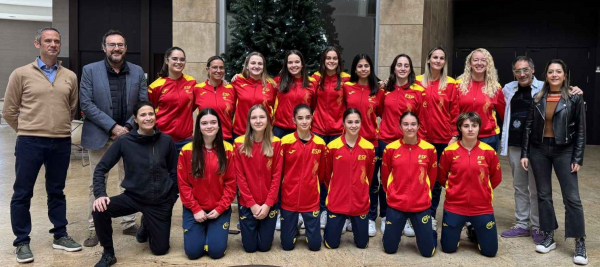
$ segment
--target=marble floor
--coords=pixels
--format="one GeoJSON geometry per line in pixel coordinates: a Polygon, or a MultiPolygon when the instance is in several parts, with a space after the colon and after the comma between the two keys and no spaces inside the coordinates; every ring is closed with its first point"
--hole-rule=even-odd
{"type": "MultiPolygon", "coordinates": [[[[377,221],[378,234],[370,240],[368,249],[359,249],[354,246],[351,232],[343,234],[341,248],[334,250],[323,248],[318,252],[310,252],[301,236],[295,250],[287,252],[281,249],[277,231],[271,252],[247,254],[242,250],[241,235],[229,235],[228,248],[225,258],[214,260],[204,257],[195,261],[188,260],[183,251],[181,220],[182,208],[179,202],[175,205],[171,231],[171,250],[166,256],[153,256],[147,245],[137,243],[134,237],[122,235],[118,219],[113,220],[115,248],[118,262],[115,266],[221,266],[244,265],[305,266],[470,266],[571,266],[574,247],[574,240],[564,240],[564,208],[557,180],[554,179],[554,201],[560,227],[556,234],[557,249],[546,255],[536,254],[531,237],[508,239],[499,237],[499,248],[496,258],[487,258],[480,255],[475,244],[468,241],[464,232],[458,252],[447,255],[440,250],[431,258],[423,258],[418,254],[414,238],[403,237],[398,254],[387,255],[382,251],[381,235],[377,221]]],[[[35,256],[35,262],[26,266],[93,266],[100,257],[103,247],[85,248],[79,252],[71,253],[52,249],[52,237],[47,231],[52,227],[47,216],[46,195],[44,184],[44,172],[43,167],[36,185],[31,207],[33,227],[31,248],[35,256]]],[[[600,146],[587,146],[584,164],[579,177],[579,185],[586,218],[587,248],[590,261],[589,266],[600,265],[600,193],[600,184],[597,179],[600,174],[600,146]]],[[[15,260],[9,208],[14,179],[14,151],[16,135],[5,123],[0,125],[0,215],[0,243],[0,266],[18,266],[15,260]]],[[[89,166],[83,168],[81,159],[72,159],[66,184],[68,227],[69,234],[81,244],[87,235],[87,222],[88,212],[87,203],[90,174],[89,166]]],[[[514,192],[507,158],[501,157],[504,180],[495,191],[495,214],[499,232],[511,227],[514,221],[514,192]]],[[[109,180],[109,196],[118,193],[116,171],[112,171],[109,180]]],[[[235,212],[231,224],[235,228],[238,216],[235,212]]],[[[437,219],[441,221],[442,210],[440,206],[437,219]]]]}

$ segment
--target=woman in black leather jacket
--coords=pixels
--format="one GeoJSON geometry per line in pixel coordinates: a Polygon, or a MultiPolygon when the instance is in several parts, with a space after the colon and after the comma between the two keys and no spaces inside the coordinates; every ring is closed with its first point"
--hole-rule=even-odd
{"type": "Polygon", "coordinates": [[[528,170],[530,160],[537,187],[539,207],[540,227],[544,235],[544,240],[536,246],[536,252],[547,253],[556,248],[556,244],[553,238],[555,230],[558,226],[553,205],[551,172],[553,167],[558,178],[566,209],[565,222],[565,238],[575,238],[575,254],[573,260],[575,264],[587,264],[588,260],[585,248],[585,226],[583,210],[579,194],[577,173],[583,162],[586,126],[585,121],[585,105],[582,95],[571,95],[568,83],[568,71],[564,62],[558,58],[548,62],[545,72],[546,78],[543,88],[535,97],[528,115],[523,136],[523,143],[521,164],[524,169],[528,170]]]}

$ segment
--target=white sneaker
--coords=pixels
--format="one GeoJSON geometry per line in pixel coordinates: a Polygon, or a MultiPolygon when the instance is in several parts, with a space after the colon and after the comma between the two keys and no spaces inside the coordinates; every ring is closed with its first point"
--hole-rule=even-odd
{"type": "Polygon", "coordinates": [[[323,211],[322,213],[321,211],[320,222],[320,228],[323,229],[324,229],[327,223],[327,211],[323,211]]]}
{"type": "Polygon", "coordinates": [[[302,215],[300,214],[297,215],[299,216],[298,223],[298,227],[302,229],[306,228],[305,227],[302,215]]]}
{"type": "Polygon", "coordinates": [[[372,220],[369,220],[368,234],[370,237],[374,237],[376,234],[376,222],[372,220]]]}
{"type": "Polygon", "coordinates": [[[438,221],[434,218],[432,218],[432,228],[435,232],[437,229],[437,225],[438,221]]]}
{"type": "Polygon", "coordinates": [[[352,231],[352,227],[349,219],[347,219],[344,224],[342,231],[342,234],[346,233],[346,231],[352,231]]]}
{"type": "Polygon", "coordinates": [[[403,232],[405,236],[410,237],[414,237],[415,235],[415,233],[411,226],[410,221],[411,220],[407,219],[403,232]]]}
{"type": "Polygon", "coordinates": [[[576,239],[575,242],[575,253],[573,258],[573,262],[576,264],[581,265],[587,265],[588,263],[588,259],[586,251],[585,242],[586,241],[582,238],[580,239],[576,239]]]}
{"type": "Polygon", "coordinates": [[[281,217],[279,213],[277,215],[276,226],[276,230],[280,230],[281,228],[281,220],[280,216],[281,217]]]}
{"type": "Polygon", "coordinates": [[[384,234],[386,225],[386,217],[382,217],[381,220],[381,224],[380,228],[382,235],[384,234]]]}

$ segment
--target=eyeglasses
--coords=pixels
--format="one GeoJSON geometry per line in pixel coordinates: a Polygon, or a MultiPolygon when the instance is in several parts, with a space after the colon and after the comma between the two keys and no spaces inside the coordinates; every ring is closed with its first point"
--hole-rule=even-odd
{"type": "Polygon", "coordinates": [[[514,73],[518,75],[523,74],[529,74],[531,70],[530,68],[522,68],[524,69],[519,69],[513,70],[513,74],[514,73]]]}
{"type": "Polygon", "coordinates": [[[210,69],[212,69],[214,71],[221,70],[225,70],[225,67],[223,66],[211,66],[210,69]]]}
{"type": "Polygon", "coordinates": [[[171,57],[170,60],[174,62],[186,63],[184,62],[186,62],[186,58],[184,57],[179,58],[177,57],[171,57]]]}
{"type": "Polygon", "coordinates": [[[109,48],[113,49],[113,48],[117,47],[120,48],[124,48],[126,45],[123,43],[106,43],[105,45],[109,48]]]}

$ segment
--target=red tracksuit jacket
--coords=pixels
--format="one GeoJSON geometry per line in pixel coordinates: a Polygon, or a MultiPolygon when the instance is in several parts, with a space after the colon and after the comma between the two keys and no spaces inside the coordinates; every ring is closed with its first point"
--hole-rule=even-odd
{"type": "Polygon", "coordinates": [[[216,110],[221,122],[221,126],[224,140],[232,138],[232,122],[235,110],[236,95],[232,85],[223,86],[223,83],[216,87],[211,86],[206,79],[206,81],[195,85],[194,90],[194,95],[195,103],[198,107],[199,110],[206,108],[212,108],[216,110]]]}
{"type": "Polygon", "coordinates": [[[235,81],[231,83],[233,87],[236,98],[235,116],[233,122],[233,132],[238,135],[244,135],[246,131],[246,126],[248,113],[251,107],[257,104],[263,104],[272,117],[274,108],[277,91],[275,86],[275,82],[271,79],[267,79],[267,83],[264,87],[261,80],[255,80],[250,77],[245,77],[241,75],[238,75],[235,81]]]}
{"type": "Polygon", "coordinates": [[[208,150],[204,149],[205,168],[204,173],[204,177],[195,177],[192,173],[192,152],[193,148],[192,141],[183,147],[179,155],[177,175],[181,201],[184,206],[189,209],[195,214],[203,210],[207,213],[214,209],[221,214],[229,208],[235,197],[236,192],[235,173],[235,169],[233,161],[233,148],[231,144],[224,142],[227,160],[227,165],[226,172],[222,175],[217,174],[219,167],[217,155],[213,150],[208,150]]]}
{"type": "MultiPolygon", "coordinates": [[[[396,86],[394,91],[389,91],[385,90],[382,107],[381,120],[379,131],[379,139],[388,144],[403,137],[403,134],[400,128],[400,117],[404,112],[409,111],[416,113],[419,119],[423,119],[421,112],[424,101],[425,94],[424,89],[420,84],[416,83],[410,85],[396,86]]],[[[421,123],[418,133],[419,137],[423,137],[426,133],[426,124],[421,123]]]]}
{"type": "Polygon", "coordinates": [[[278,202],[278,195],[280,186],[282,165],[282,159],[280,145],[280,139],[274,136],[272,141],[273,149],[273,157],[265,157],[262,152],[262,142],[255,142],[252,151],[252,157],[242,154],[239,149],[244,140],[245,136],[243,135],[235,139],[234,155],[237,181],[240,195],[238,199],[240,205],[249,208],[257,203],[259,205],[266,204],[271,207],[278,202]]]}
{"type": "MultiPolygon", "coordinates": [[[[311,77],[309,77],[309,88],[302,88],[302,79],[298,78],[294,80],[290,90],[286,93],[277,92],[274,114],[274,126],[284,129],[295,129],[296,127],[292,120],[293,116],[293,111],[296,105],[303,103],[309,105],[314,110],[314,101],[316,101],[315,90],[315,80],[311,77]]],[[[279,75],[275,80],[279,88],[280,80],[279,75]]]]}
{"type": "MultiPolygon", "coordinates": [[[[447,85],[445,89],[441,90],[439,88],[439,79],[435,81],[431,82],[427,85],[422,85],[425,89],[425,96],[422,115],[420,118],[423,124],[427,126],[427,133],[425,140],[431,143],[448,143],[456,130],[456,120],[459,114],[458,93],[455,86],[455,81],[452,77],[447,77],[447,85]]],[[[416,77],[417,81],[422,82],[422,74],[416,77]]]]}
{"type": "Polygon", "coordinates": [[[384,89],[379,89],[378,93],[370,97],[370,89],[368,85],[360,85],[357,83],[347,82],[343,84],[344,98],[346,102],[346,108],[357,108],[361,113],[362,119],[361,123],[360,136],[365,138],[376,147],[378,146],[379,131],[377,125],[377,116],[381,117],[382,105],[382,101],[384,93],[384,89]]]}
{"type": "Polygon", "coordinates": [[[353,148],[348,148],[344,134],[328,144],[327,168],[324,181],[328,189],[328,195],[326,201],[327,209],[332,212],[352,216],[366,215],[369,210],[370,201],[369,194],[369,188],[371,181],[375,163],[375,152],[373,144],[361,137],[358,138],[353,148]]]}
{"type": "Polygon", "coordinates": [[[384,151],[382,159],[381,182],[384,190],[387,194],[387,202],[390,207],[405,212],[420,212],[429,209],[431,205],[431,190],[437,178],[437,155],[435,147],[426,141],[420,140],[414,145],[405,144],[402,138],[387,145],[384,151]]]}
{"type": "Polygon", "coordinates": [[[438,171],[438,182],[446,187],[446,196],[444,205],[444,209],[457,214],[465,216],[475,216],[494,213],[493,202],[494,194],[493,189],[499,185],[502,179],[502,173],[500,164],[496,153],[493,148],[483,142],[477,141],[477,144],[470,152],[461,145],[460,141],[452,144],[445,149],[441,157],[438,171]]]}
{"type": "MultiPolygon", "coordinates": [[[[459,92],[459,112],[461,113],[473,111],[478,113],[482,120],[482,124],[480,127],[479,138],[484,138],[500,134],[500,129],[497,120],[497,112],[501,118],[504,118],[505,106],[506,105],[501,86],[499,87],[495,95],[491,98],[482,93],[481,89],[486,82],[472,81],[470,85],[469,92],[465,95],[459,92]]],[[[456,83],[457,91],[459,87],[461,80],[457,80],[456,83]]],[[[455,126],[453,135],[457,135],[458,131],[455,126]]]]}
{"type": "Polygon", "coordinates": [[[327,150],[326,144],[320,137],[313,135],[307,143],[303,143],[298,136],[297,131],[281,138],[281,148],[283,156],[282,178],[281,185],[281,207],[286,210],[297,212],[311,212],[319,210],[320,188],[320,184],[323,180],[325,172],[325,158],[327,150]]]}
{"type": "Polygon", "coordinates": [[[335,90],[337,83],[337,76],[335,75],[322,77],[322,76],[319,72],[315,72],[312,77],[315,79],[316,89],[316,98],[317,100],[312,123],[312,129],[315,133],[326,136],[341,135],[343,131],[343,113],[346,108],[344,101],[344,96],[342,87],[345,82],[349,80],[350,75],[344,72],[340,74],[341,81],[339,90],[335,90]],[[320,85],[321,79],[325,79],[323,88],[320,85]]]}
{"type": "Polygon", "coordinates": [[[193,112],[196,108],[193,97],[193,88],[196,84],[196,80],[192,77],[184,74],[178,80],[173,80],[167,77],[162,77],[153,82],[148,89],[148,97],[155,107],[156,119],[156,126],[161,132],[171,136],[176,143],[192,137],[193,133],[193,112]]]}

